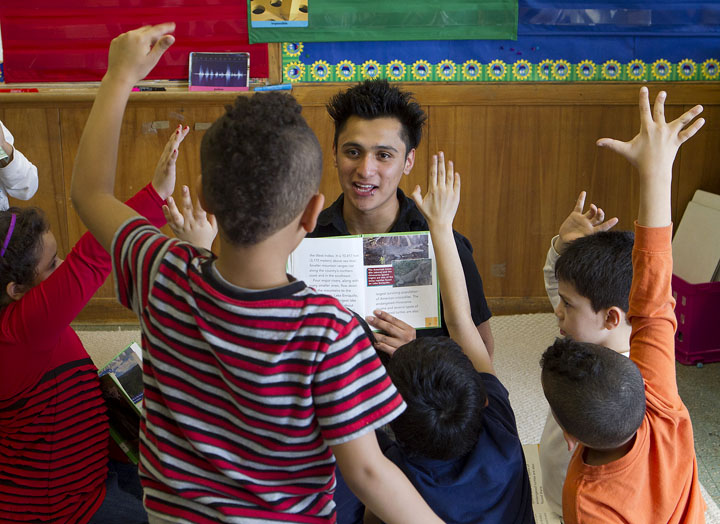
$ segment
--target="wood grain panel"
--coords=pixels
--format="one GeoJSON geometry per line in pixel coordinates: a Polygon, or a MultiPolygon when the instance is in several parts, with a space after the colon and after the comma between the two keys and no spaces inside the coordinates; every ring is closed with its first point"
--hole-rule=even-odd
{"type": "MultiPolygon", "coordinates": [[[[633,169],[619,156],[595,146],[596,139],[605,136],[628,140],[638,131],[637,84],[405,84],[401,87],[414,92],[430,117],[412,172],[400,185],[409,194],[417,183],[425,190],[429,155],[442,149],[463,176],[463,195],[455,226],[472,241],[490,305],[496,314],[547,310],[541,271],[549,241],[571,209],[581,188],[611,216],[620,217],[620,227],[631,230],[639,199],[633,169]]],[[[30,204],[40,205],[48,214],[64,255],[84,230],[68,199],[74,156],[95,93],[94,89],[69,90],[28,94],[0,95],[0,118],[13,130],[19,147],[40,168],[40,189],[30,204]]],[[[192,127],[213,122],[236,97],[236,93],[189,93],[175,87],[164,93],[132,93],[122,130],[116,190],[125,199],[149,181],[166,139],[178,122],[192,127]],[[151,122],[168,121],[169,129],[153,129],[151,122]]],[[[674,166],[673,211],[675,225],[697,188],[720,194],[720,91],[714,83],[650,84],[652,98],[660,88],[668,89],[668,120],[699,102],[705,106],[706,127],[681,149],[674,166]]],[[[324,155],[322,189],[328,206],[341,192],[332,154],[333,125],[324,108],[329,97],[348,86],[344,84],[295,86],[292,93],[304,105],[303,114],[317,135],[324,155]]],[[[133,322],[132,316],[117,305],[110,284],[105,285],[82,314],[80,321],[116,323],[133,322]]],[[[200,171],[199,147],[204,132],[193,130],[182,145],[178,162],[178,183],[194,187],[200,171]]]]}
{"type": "Polygon", "coordinates": [[[63,154],[57,109],[47,108],[19,107],[12,106],[0,111],[0,119],[12,133],[15,139],[15,145],[38,169],[39,189],[31,200],[25,201],[10,198],[10,204],[20,206],[37,206],[45,212],[58,244],[58,251],[61,257],[65,256],[70,248],[66,221],[67,209],[67,196],[65,189],[62,161],[63,154]]]}

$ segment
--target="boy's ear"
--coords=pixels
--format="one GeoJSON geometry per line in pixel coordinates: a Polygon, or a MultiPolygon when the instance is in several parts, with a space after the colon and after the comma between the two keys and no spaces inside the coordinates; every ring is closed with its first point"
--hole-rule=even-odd
{"type": "Polygon", "coordinates": [[[6,292],[9,298],[14,301],[18,301],[27,291],[26,287],[22,285],[18,284],[14,282],[9,282],[6,287],[6,292]]]}
{"type": "Polygon", "coordinates": [[[612,306],[606,310],[605,314],[604,323],[604,327],[609,330],[615,329],[622,324],[625,320],[625,314],[620,308],[616,306],[612,306]]]}
{"type": "Polygon", "coordinates": [[[312,196],[301,216],[300,222],[300,226],[308,233],[312,232],[315,229],[318,217],[324,206],[324,195],[321,193],[317,193],[312,196]]]}
{"type": "Polygon", "coordinates": [[[415,155],[416,149],[412,148],[407,155],[405,160],[405,164],[403,172],[404,175],[408,175],[411,171],[414,165],[415,155]]]}
{"type": "Polygon", "coordinates": [[[574,437],[568,433],[564,430],[563,431],[563,435],[566,442],[568,446],[568,452],[573,452],[578,444],[579,444],[579,441],[574,437]]]}

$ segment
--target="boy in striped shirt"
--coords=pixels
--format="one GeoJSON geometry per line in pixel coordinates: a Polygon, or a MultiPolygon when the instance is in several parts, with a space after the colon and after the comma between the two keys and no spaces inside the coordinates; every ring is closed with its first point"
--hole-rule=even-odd
{"type": "MultiPolygon", "coordinates": [[[[349,485],[368,506],[386,522],[439,522],[403,474],[381,454],[373,430],[398,416],[406,408],[354,317],[332,297],[321,295],[285,273],[287,256],[314,226],[324,199],[318,192],[322,165],[321,149],[293,97],[276,93],[242,97],[206,132],[201,147],[203,205],[218,218],[221,255],[167,237],[113,197],[118,138],[124,109],[132,85],[146,76],[173,41],[174,23],[143,27],[117,37],[110,46],[109,64],[82,137],[74,168],[72,198],[80,216],[99,241],[112,252],[119,300],[138,315],[143,333],[145,389],[140,468],[150,522],[334,522],[334,467],[336,459],[349,485]]],[[[187,213],[185,227],[197,229],[198,243],[214,233],[205,219],[187,213]]]]}

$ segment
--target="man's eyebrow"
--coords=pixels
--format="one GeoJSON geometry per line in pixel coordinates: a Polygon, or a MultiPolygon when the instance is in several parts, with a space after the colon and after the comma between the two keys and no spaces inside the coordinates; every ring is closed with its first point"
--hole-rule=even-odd
{"type": "MultiPolygon", "coordinates": [[[[384,145],[380,144],[380,145],[373,146],[369,148],[375,151],[382,150],[387,150],[395,152],[400,152],[396,147],[389,145],[384,145]]],[[[361,144],[354,142],[346,142],[341,145],[341,148],[351,147],[355,147],[361,149],[366,149],[361,144]]]]}

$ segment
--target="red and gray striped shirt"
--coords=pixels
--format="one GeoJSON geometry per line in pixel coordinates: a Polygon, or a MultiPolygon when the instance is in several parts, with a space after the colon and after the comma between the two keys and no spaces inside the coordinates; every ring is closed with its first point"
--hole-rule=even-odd
{"type": "Polygon", "coordinates": [[[199,522],[334,522],[334,459],[330,446],[350,441],[392,420],[404,410],[404,404],[356,320],[335,298],[317,293],[299,280],[282,287],[257,292],[236,287],[225,281],[215,269],[211,253],[167,237],[142,219],[131,219],[118,232],[112,246],[117,293],[121,303],[134,310],[141,322],[144,353],[145,415],[141,434],[141,472],[150,518],[199,522]]]}

